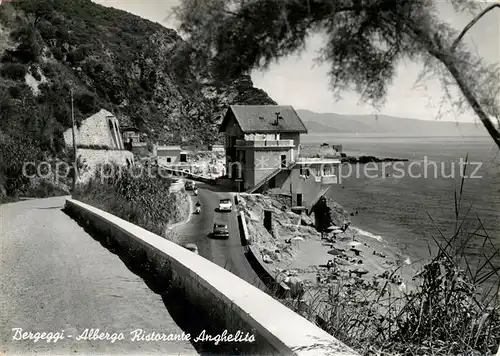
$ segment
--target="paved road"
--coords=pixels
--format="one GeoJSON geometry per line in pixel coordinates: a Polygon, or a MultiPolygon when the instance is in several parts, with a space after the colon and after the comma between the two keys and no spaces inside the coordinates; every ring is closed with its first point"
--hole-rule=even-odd
{"type": "Polygon", "coordinates": [[[202,213],[199,215],[193,214],[189,222],[173,229],[181,238],[182,243],[195,243],[198,247],[200,255],[208,259],[257,287],[265,291],[266,287],[251,267],[245,255],[241,242],[236,210],[234,206],[234,194],[217,191],[217,187],[212,187],[202,183],[197,183],[199,190],[199,195],[195,197],[191,195],[193,202],[199,201],[202,205],[202,213]],[[214,239],[209,237],[215,221],[224,223],[228,225],[230,236],[228,240],[214,239]],[[220,212],[216,211],[220,198],[231,198],[233,205],[233,212],[220,212]]]}
{"type": "Polygon", "coordinates": [[[56,354],[139,354],[198,355],[189,341],[131,341],[130,331],[137,329],[181,335],[182,331],[171,318],[159,295],[153,293],[138,276],[129,271],[120,259],[103,247],[60,210],[64,203],[64,198],[38,199],[0,206],[0,269],[2,273],[0,287],[0,332],[1,336],[0,353],[7,354],[47,353],[56,354]],[[67,338],[54,343],[13,340],[14,333],[11,328],[21,328],[25,331],[61,332],[67,338]],[[91,340],[74,340],[87,328],[97,328],[110,333],[123,333],[125,338],[116,342],[91,340]]]}

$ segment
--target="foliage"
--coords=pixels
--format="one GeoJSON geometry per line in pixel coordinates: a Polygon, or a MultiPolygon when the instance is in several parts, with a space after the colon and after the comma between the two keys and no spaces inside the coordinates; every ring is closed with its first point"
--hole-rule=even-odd
{"type": "Polygon", "coordinates": [[[27,68],[25,65],[16,63],[9,63],[3,65],[0,70],[0,75],[3,77],[14,80],[22,80],[24,79],[26,74],[27,74],[27,68]]]}
{"type": "Polygon", "coordinates": [[[165,236],[168,225],[182,220],[188,215],[188,197],[182,193],[170,193],[169,189],[171,182],[169,178],[162,178],[161,174],[152,174],[142,171],[142,168],[135,166],[129,169],[118,165],[106,165],[98,167],[96,175],[92,180],[85,184],[78,186],[74,196],[78,199],[133,223],[161,236],[165,236]]]}
{"type": "MultiPolygon", "coordinates": [[[[56,167],[56,161],[51,159],[41,149],[41,144],[37,142],[33,142],[29,137],[23,136],[13,137],[0,131],[0,187],[4,192],[7,197],[16,197],[21,195],[33,197],[44,197],[64,195],[68,193],[67,185],[72,172],[65,172],[60,164],[57,179],[54,174],[56,167]]],[[[67,159],[57,161],[69,163],[67,159]]]]}
{"type": "MultiPolygon", "coordinates": [[[[89,0],[25,0],[17,2],[3,3],[0,7],[0,21],[3,33],[9,33],[6,49],[0,50],[0,73],[2,77],[0,84],[0,129],[6,134],[15,137],[22,134],[41,145],[41,149],[51,155],[61,155],[64,149],[63,131],[71,127],[70,89],[74,91],[74,114],[77,124],[102,108],[112,112],[123,122],[136,124],[150,142],[161,141],[172,144],[214,143],[219,139],[216,119],[227,102],[214,99],[206,100],[200,91],[203,85],[198,81],[209,76],[205,70],[196,74],[183,60],[183,42],[175,31],[120,10],[99,5],[89,0]],[[24,78],[29,69],[38,82],[39,93],[35,93],[26,84],[24,78]],[[38,76],[38,67],[45,78],[38,76]],[[190,109],[186,114],[186,104],[190,109]]],[[[226,86],[219,94],[225,99],[234,90],[245,95],[237,96],[241,104],[253,100],[258,104],[264,104],[273,102],[266,94],[253,88],[251,81],[237,87],[226,86]]]]}
{"type": "Polygon", "coordinates": [[[39,145],[25,137],[12,137],[0,131],[0,183],[4,188],[8,196],[12,196],[17,195],[21,192],[26,190],[29,185],[29,176],[36,174],[34,166],[29,166],[23,173],[24,162],[32,162],[36,164],[44,159],[43,154],[39,148],[39,145]]]}
{"type": "MultiPolygon", "coordinates": [[[[447,96],[458,110],[464,109],[466,104],[473,109],[500,148],[500,132],[494,125],[492,116],[500,123],[500,90],[498,84],[500,77],[498,67],[489,67],[462,44],[457,32],[438,16],[435,2],[426,0],[373,0],[357,1],[351,0],[331,1],[237,0],[233,1],[219,0],[184,0],[176,11],[182,29],[188,36],[192,51],[192,61],[194,66],[210,66],[218,77],[234,77],[255,68],[266,68],[273,61],[304,49],[307,37],[314,32],[325,33],[327,40],[318,60],[329,63],[332,89],[336,95],[347,89],[354,89],[361,95],[361,99],[378,106],[384,102],[388,86],[396,75],[395,66],[404,59],[425,63],[425,72],[439,77],[447,94],[457,86],[463,95],[457,102],[451,96],[447,96]]],[[[467,0],[450,0],[456,10],[477,9],[477,3],[467,0]]]]}

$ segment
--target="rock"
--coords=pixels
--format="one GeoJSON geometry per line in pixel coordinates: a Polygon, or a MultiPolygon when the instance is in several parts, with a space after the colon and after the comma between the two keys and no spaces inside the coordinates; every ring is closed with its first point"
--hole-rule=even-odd
{"type": "Polygon", "coordinates": [[[315,223],[314,218],[305,214],[303,214],[300,217],[301,219],[300,223],[302,224],[300,225],[313,227],[315,226],[315,223]]]}
{"type": "Polygon", "coordinates": [[[273,262],[273,261],[268,255],[264,254],[263,253],[263,257],[262,255],[263,262],[270,264],[274,263],[273,262]]]}
{"type": "Polygon", "coordinates": [[[293,276],[291,277],[286,277],[284,281],[285,284],[290,287],[290,289],[291,297],[294,298],[301,297],[304,293],[305,292],[304,287],[304,283],[300,278],[293,276]]]}

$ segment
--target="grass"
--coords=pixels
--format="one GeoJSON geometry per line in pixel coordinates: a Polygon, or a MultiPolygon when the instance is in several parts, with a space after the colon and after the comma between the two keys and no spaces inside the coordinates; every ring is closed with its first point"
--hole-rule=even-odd
{"type": "Polygon", "coordinates": [[[94,178],[85,184],[78,186],[73,196],[77,199],[101,209],[144,228],[154,233],[173,241],[177,240],[175,234],[166,231],[167,227],[172,224],[183,220],[189,215],[188,197],[184,192],[170,193],[169,189],[171,182],[168,178],[164,178],[154,174],[143,174],[139,177],[135,177],[133,169],[128,169],[118,166],[107,166],[98,168],[94,178]]]}

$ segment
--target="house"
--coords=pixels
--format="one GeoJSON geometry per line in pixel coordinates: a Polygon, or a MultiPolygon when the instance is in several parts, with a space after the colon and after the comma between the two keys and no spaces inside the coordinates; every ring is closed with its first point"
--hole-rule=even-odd
{"type": "Polygon", "coordinates": [[[210,150],[213,152],[224,152],[225,150],[225,149],[224,145],[221,145],[215,144],[210,146],[210,150]]]}
{"type": "Polygon", "coordinates": [[[140,131],[138,128],[131,126],[127,126],[129,127],[123,127],[121,131],[122,131],[122,135],[123,141],[125,145],[133,143],[137,143],[140,142],[140,131]]]}
{"type": "Polygon", "coordinates": [[[182,151],[180,146],[157,146],[156,149],[156,156],[158,159],[159,164],[163,164],[166,165],[180,162],[181,152],[182,151]]]}
{"type": "Polygon", "coordinates": [[[252,193],[274,188],[279,188],[290,193],[292,198],[292,207],[301,208],[309,211],[321,196],[325,194],[332,185],[338,183],[338,169],[340,164],[340,160],[329,158],[315,158],[301,157],[300,150],[301,134],[307,134],[307,129],[295,110],[290,106],[266,105],[232,105],[228,109],[219,128],[219,132],[225,133],[226,169],[231,180],[235,182],[239,191],[244,191],[252,193]]]}
{"type": "Polygon", "coordinates": [[[157,159],[159,164],[163,166],[175,166],[175,169],[183,170],[187,170],[191,171],[191,164],[188,159],[189,152],[181,148],[181,146],[156,146],[155,151],[155,156],[157,159]]]}
{"type": "MultiPolygon", "coordinates": [[[[111,149],[125,149],[124,144],[120,132],[118,119],[113,114],[106,110],[102,109],[97,113],[82,121],[80,126],[75,128],[75,140],[77,147],[105,147],[111,149]]],[[[73,133],[71,128],[64,132],[64,139],[67,147],[73,147],[73,133]]]]}
{"type": "Polygon", "coordinates": [[[132,149],[130,149],[133,153],[135,155],[141,157],[148,157],[151,155],[148,146],[147,142],[132,142],[126,144],[132,149]]]}

